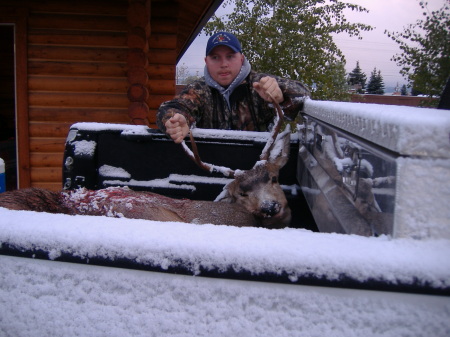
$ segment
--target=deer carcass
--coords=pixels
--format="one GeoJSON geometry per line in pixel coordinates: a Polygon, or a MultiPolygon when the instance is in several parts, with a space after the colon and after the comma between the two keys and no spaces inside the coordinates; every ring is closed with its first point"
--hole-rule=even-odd
{"type": "Polygon", "coordinates": [[[210,201],[198,201],[186,199],[175,199],[166,197],[162,195],[149,192],[138,192],[125,187],[110,187],[105,189],[95,190],[90,190],[83,188],[75,190],[57,192],[36,188],[32,188],[6,192],[0,195],[0,206],[14,210],[26,210],[53,213],[60,213],[74,215],[87,215],[117,217],[163,221],[185,222],[203,224],[207,223],[220,224],[228,224],[238,226],[255,226],[256,222],[253,216],[243,207],[238,204],[231,204],[217,203],[210,201]]]}
{"type": "Polygon", "coordinates": [[[269,228],[283,228],[290,224],[291,214],[286,197],[278,181],[279,171],[288,161],[290,146],[290,131],[288,127],[283,133],[278,134],[282,119],[282,113],[278,106],[278,122],[261,156],[261,160],[256,163],[252,169],[245,171],[234,171],[201,162],[191,133],[191,141],[194,153],[190,151],[183,142],[184,150],[202,167],[208,170],[218,170],[235,179],[225,186],[223,192],[215,199],[222,202],[200,201],[184,199],[174,199],[150,192],[137,192],[125,187],[113,187],[97,190],[82,189],[56,192],[33,188],[7,192],[0,194],[0,206],[16,210],[28,210],[70,214],[95,215],[144,219],[160,221],[174,221],[203,224],[208,223],[238,226],[259,226],[269,228]]]}

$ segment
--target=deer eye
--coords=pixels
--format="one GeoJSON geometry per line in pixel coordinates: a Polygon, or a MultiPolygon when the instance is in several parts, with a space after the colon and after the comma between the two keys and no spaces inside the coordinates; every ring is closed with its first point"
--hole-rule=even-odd
{"type": "Polygon", "coordinates": [[[247,196],[249,195],[244,192],[240,192],[239,195],[243,197],[249,197],[247,196]]]}
{"type": "Polygon", "coordinates": [[[272,179],[272,183],[277,183],[278,182],[278,178],[275,176],[273,176],[272,179]]]}

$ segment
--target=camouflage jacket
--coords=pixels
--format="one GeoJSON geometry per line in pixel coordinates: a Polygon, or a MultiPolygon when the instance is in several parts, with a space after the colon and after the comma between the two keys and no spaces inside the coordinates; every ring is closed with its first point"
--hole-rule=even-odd
{"type": "MultiPolygon", "coordinates": [[[[182,113],[190,125],[195,124],[199,128],[257,131],[267,131],[275,116],[275,111],[272,105],[262,99],[253,87],[253,83],[258,81],[267,74],[251,72],[245,80],[238,86],[234,90],[230,97],[231,110],[227,103],[218,90],[207,85],[204,79],[199,80],[187,85],[179,95],[175,96],[173,100],[162,103],[157,114],[157,125],[165,133],[165,123],[176,113],[182,113]]],[[[310,94],[308,89],[300,82],[269,75],[276,78],[284,96],[284,101],[280,104],[287,118],[294,119],[302,108],[304,97],[310,94]]]]}

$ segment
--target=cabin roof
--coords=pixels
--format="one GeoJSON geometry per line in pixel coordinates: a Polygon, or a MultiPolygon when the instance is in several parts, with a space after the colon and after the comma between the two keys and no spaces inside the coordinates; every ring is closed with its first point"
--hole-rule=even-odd
{"type": "Polygon", "coordinates": [[[179,22],[180,22],[178,31],[179,41],[179,45],[177,51],[177,62],[179,61],[205,25],[221,4],[222,4],[223,0],[205,0],[187,1],[179,0],[179,22]]]}

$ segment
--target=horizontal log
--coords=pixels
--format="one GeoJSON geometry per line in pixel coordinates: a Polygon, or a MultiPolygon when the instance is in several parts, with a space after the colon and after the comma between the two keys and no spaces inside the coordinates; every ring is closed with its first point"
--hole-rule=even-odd
{"type": "Polygon", "coordinates": [[[50,60],[55,60],[60,61],[64,60],[77,61],[84,61],[121,62],[125,62],[127,57],[128,49],[127,45],[121,48],[94,47],[78,46],[62,46],[40,45],[28,45],[28,55],[29,59],[50,60]]]}
{"type": "Polygon", "coordinates": [[[149,76],[149,78],[155,79],[159,79],[174,80],[175,78],[176,70],[176,66],[173,64],[148,64],[150,65],[146,68],[149,76]]]}
{"type": "Polygon", "coordinates": [[[29,104],[31,106],[49,106],[72,107],[126,107],[129,102],[125,93],[98,93],[76,92],[71,93],[61,92],[47,92],[30,92],[28,96],[29,104]]]}
{"type": "Polygon", "coordinates": [[[76,62],[40,61],[36,61],[30,60],[28,63],[28,75],[68,75],[91,76],[104,76],[119,77],[126,76],[126,70],[127,66],[125,62],[121,63],[86,62],[76,62]]]}
{"type": "Polygon", "coordinates": [[[69,123],[84,122],[115,123],[129,123],[128,111],[128,107],[120,108],[111,107],[103,108],[81,107],[31,107],[29,110],[29,120],[36,122],[65,122],[69,123]]]}
{"type": "MultiPolygon", "coordinates": [[[[167,1],[152,1],[152,9],[151,7],[152,13],[152,18],[168,18],[173,17],[173,13],[177,11],[177,9],[178,11],[180,6],[174,1],[169,1],[165,0],[167,1]]],[[[192,1],[190,2],[194,2],[196,1],[192,1]]]]}
{"type": "Polygon", "coordinates": [[[161,104],[162,103],[169,100],[173,99],[174,95],[160,95],[150,94],[149,98],[147,102],[148,105],[151,110],[157,110],[161,104]]]}
{"type": "Polygon", "coordinates": [[[59,138],[55,137],[31,137],[30,140],[30,152],[48,153],[57,152],[63,152],[65,148],[65,144],[66,138],[60,137],[59,138]]]}
{"type": "Polygon", "coordinates": [[[129,31],[127,37],[127,46],[130,48],[136,48],[141,49],[145,51],[148,51],[148,41],[145,30],[143,28],[139,27],[132,27],[129,31]]]}
{"type": "Polygon", "coordinates": [[[128,113],[131,120],[138,119],[144,120],[148,117],[149,108],[147,104],[143,102],[133,102],[129,104],[128,113]]]}
{"type": "Polygon", "coordinates": [[[62,171],[63,157],[64,154],[62,150],[62,152],[56,153],[47,153],[31,152],[30,155],[30,165],[33,167],[59,167],[62,171]]]}
{"type": "Polygon", "coordinates": [[[149,2],[146,6],[146,4],[134,1],[130,1],[128,6],[127,13],[127,20],[129,25],[133,27],[135,26],[139,27],[144,28],[149,24],[150,20],[150,7],[149,2]]]}
{"type": "Polygon", "coordinates": [[[147,85],[148,89],[151,94],[164,95],[174,95],[175,93],[175,80],[149,80],[148,84],[147,85]]]}
{"type": "Polygon", "coordinates": [[[61,76],[48,76],[30,75],[28,81],[28,87],[30,91],[62,91],[79,92],[83,91],[90,92],[102,92],[125,93],[128,87],[128,83],[126,77],[79,77],[69,76],[65,77],[61,76]]]}
{"type": "Polygon", "coordinates": [[[159,49],[176,49],[177,45],[177,35],[175,34],[164,34],[153,32],[148,40],[150,48],[159,49]]]}
{"type": "Polygon", "coordinates": [[[141,67],[145,68],[148,66],[148,62],[147,53],[142,50],[143,49],[133,48],[128,51],[126,60],[129,67],[141,67]]]}
{"type": "Polygon", "coordinates": [[[175,50],[169,49],[150,49],[148,55],[148,60],[149,64],[154,64],[171,65],[176,64],[176,59],[177,55],[175,50]]]}
{"type": "Polygon", "coordinates": [[[142,119],[138,118],[135,118],[131,120],[131,125],[142,125],[146,126],[148,125],[148,121],[147,118],[142,119]]]}
{"type": "Polygon", "coordinates": [[[150,124],[149,127],[156,129],[158,129],[158,127],[156,123],[156,120],[157,110],[151,109],[150,110],[148,114],[148,120],[150,124]]]}
{"type": "Polygon", "coordinates": [[[101,13],[105,15],[114,15],[119,16],[124,14],[128,5],[126,1],[120,0],[116,1],[108,0],[78,0],[75,2],[53,1],[40,1],[18,0],[14,0],[14,4],[21,5],[22,7],[29,6],[30,10],[34,12],[42,11],[43,12],[66,13],[76,13],[80,14],[93,13],[99,13],[99,9],[101,9],[101,13]]]}
{"type": "Polygon", "coordinates": [[[127,72],[127,79],[129,84],[139,84],[146,85],[148,81],[148,74],[146,70],[142,67],[135,66],[130,68],[127,72]]]}
{"type": "Polygon", "coordinates": [[[125,32],[128,30],[128,26],[125,16],[103,16],[99,15],[75,14],[66,14],[34,13],[28,17],[28,26],[33,29],[37,28],[58,29],[62,28],[67,29],[87,30],[94,31],[114,31],[125,32]]]}
{"type": "Polygon", "coordinates": [[[31,181],[32,186],[36,186],[33,184],[40,183],[60,183],[62,188],[62,169],[61,165],[58,167],[32,167],[30,171],[30,175],[31,181]]]}
{"type": "Polygon", "coordinates": [[[31,44],[64,45],[73,46],[99,46],[97,47],[115,46],[119,47],[126,46],[127,36],[127,32],[104,32],[98,31],[94,32],[90,31],[70,30],[39,29],[31,29],[28,34],[28,42],[31,44]]]}
{"type": "Polygon", "coordinates": [[[33,182],[31,183],[31,187],[45,189],[52,191],[61,191],[63,187],[62,181],[57,181],[59,182],[33,182]]]}
{"type": "Polygon", "coordinates": [[[178,30],[178,23],[176,19],[172,19],[173,15],[169,18],[164,18],[152,17],[151,26],[151,30],[152,34],[154,33],[173,34],[177,34],[178,30]]]}
{"type": "Polygon", "coordinates": [[[67,137],[70,127],[74,123],[66,123],[62,122],[58,123],[46,122],[34,122],[30,121],[29,126],[29,133],[30,137],[60,137],[58,138],[67,137]]]}

